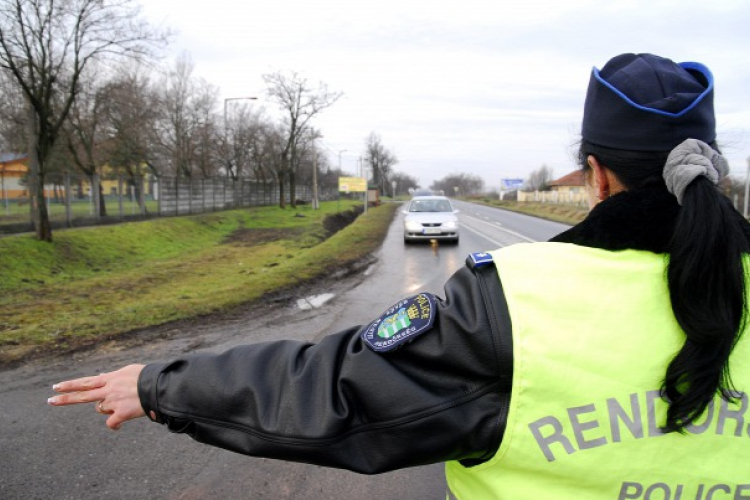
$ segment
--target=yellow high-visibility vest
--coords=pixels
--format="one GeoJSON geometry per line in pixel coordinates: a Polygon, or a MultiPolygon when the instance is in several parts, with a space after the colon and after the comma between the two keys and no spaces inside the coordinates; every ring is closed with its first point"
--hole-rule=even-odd
{"type": "Polygon", "coordinates": [[[508,420],[501,447],[490,461],[468,468],[454,461],[445,465],[451,497],[461,500],[514,499],[595,500],[750,500],[750,407],[746,391],[750,390],[750,340],[746,331],[730,357],[731,376],[738,393],[736,402],[727,402],[717,396],[702,417],[682,433],[662,433],[667,406],[658,393],[668,364],[684,342],[684,336],[671,311],[665,272],[668,257],[634,249],[614,252],[562,243],[518,244],[491,252],[505,293],[513,329],[513,385],[508,420]]]}

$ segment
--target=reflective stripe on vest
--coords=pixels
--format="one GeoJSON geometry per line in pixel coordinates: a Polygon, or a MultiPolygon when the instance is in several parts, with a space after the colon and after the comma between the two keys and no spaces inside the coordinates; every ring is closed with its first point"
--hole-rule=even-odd
{"type": "MultiPolygon", "coordinates": [[[[658,393],[668,363],[685,340],[672,314],[664,272],[667,259],[662,255],[632,250],[613,252],[559,243],[515,244],[492,253],[506,296],[513,329],[514,366],[513,387],[508,423],[501,448],[489,462],[467,469],[456,462],[445,464],[449,488],[457,500],[523,499],[628,500],[750,500],[750,414],[747,394],[740,392],[737,403],[728,403],[717,396],[704,415],[683,434],[662,434],[658,428],[665,422],[666,408],[658,393]]],[[[750,346],[747,331],[735,348],[729,363],[732,379],[738,391],[750,390],[750,346]]]]}

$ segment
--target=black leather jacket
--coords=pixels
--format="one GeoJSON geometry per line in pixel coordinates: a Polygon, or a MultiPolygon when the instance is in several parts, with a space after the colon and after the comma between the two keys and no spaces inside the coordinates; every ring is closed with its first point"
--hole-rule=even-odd
{"type": "Polygon", "coordinates": [[[510,333],[508,316],[494,265],[478,269],[468,265],[453,276],[445,286],[445,300],[438,299],[436,319],[431,329],[400,349],[380,354],[366,346],[360,337],[360,326],[327,337],[316,344],[292,341],[281,341],[236,347],[221,354],[194,355],[168,363],[147,365],[138,380],[142,408],[173,431],[187,433],[197,441],[245,454],[344,468],[364,473],[375,473],[406,467],[457,459],[479,461],[490,459],[500,444],[509,395],[512,370],[510,345],[503,345],[500,329],[510,333]]]}

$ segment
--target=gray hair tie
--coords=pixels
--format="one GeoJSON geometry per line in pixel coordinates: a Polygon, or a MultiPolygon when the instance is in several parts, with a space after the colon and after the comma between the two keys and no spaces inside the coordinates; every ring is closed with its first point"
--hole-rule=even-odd
{"type": "Polygon", "coordinates": [[[669,155],[663,171],[663,176],[666,182],[667,189],[677,198],[679,204],[682,205],[684,192],[687,187],[697,176],[704,175],[715,185],[728,174],[729,168],[726,159],[704,142],[696,139],[687,139],[672,150],[669,155]]]}

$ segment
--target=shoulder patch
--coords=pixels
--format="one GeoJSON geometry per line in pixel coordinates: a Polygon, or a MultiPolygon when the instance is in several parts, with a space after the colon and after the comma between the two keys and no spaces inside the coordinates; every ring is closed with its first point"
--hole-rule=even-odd
{"type": "Polygon", "coordinates": [[[468,266],[473,269],[474,268],[482,267],[487,265],[493,263],[493,258],[491,254],[484,252],[478,253],[472,253],[467,257],[466,262],[468,266]]]}
{"type": "Polygon", "coordinates": [[[377,352],[386,352],[397,348],[413,340],[422,333],[431,328],[435,320],[437,300],[434,295],[427,293],[423,293],[401,300],[386,311],[377,319],[370,324],[361,334],[362,340],[373,350],[377,352]]]}

